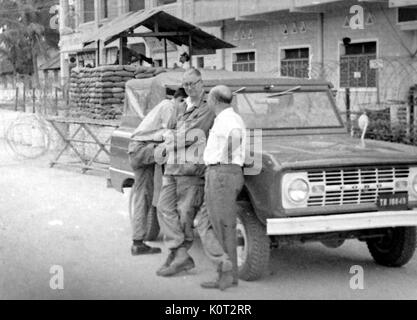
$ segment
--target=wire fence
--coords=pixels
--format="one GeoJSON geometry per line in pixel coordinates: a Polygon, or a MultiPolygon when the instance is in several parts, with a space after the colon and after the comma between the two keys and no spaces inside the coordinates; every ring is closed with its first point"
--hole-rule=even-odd
{"type": "MultiPolygon", "coordinates": [[[[417,131],[415,106],[417,105],[417,58],[405,57],[377,57],[377,70],[370,67],[370,57],[364,56],[359,56],[354,59],[335,61],[326,61],[322,63],[309,63],[307,72],[293,69],[293,75],[307,74],[309,78],[327,80],[333,84],[336,103],[346,123],[353,135],[358,135],[357,120],[365,111],[371,120],[366,138],[411,144],[417,144],[417,131]]],[[[16,81],[14,86],[3,86],[0,80],[0,107],[43,115],[65,115],[75,106],[69,94],[70,79],[59,79],[53,82],[45,83],[39,88],[33,88],[25,81],[16,81]]],[[[286,64],[286,72],[291,69],[291,65],[286,64]]],[[[283,70],[273,69],[274,72],[283,70]]]]}
{"type": "Polygon", "coordinates": [[[48,115],[61,115],[66,113],[70,108],[69,89],[68,80],[56,78],[55,80],[43,82],[38,86],[36,87],[32,85],[32,81],[30,77],[19,76],[15,78],[10,77],[1,79],[0,84],[0,108],[5,109],[30,113],[34,113],[47,116],[48,115]]]}
{"type": "Polygon", "coordinates": [[[360,135],[357,123],[359,116],[364,113],[368,115],[370,122],[366,138],[409,144],[417,144],[416,121],[415,105],[417,105],[417,58],[405,57],[379,57],[371,62],[368,55],[347,61],[327,61],[321,64],[313,63],[309,70],[309,77],[313,79],[323,79],[331,82],[335,87],[335,97],[337,105],[353,135],[356,136],[360,135]]]}

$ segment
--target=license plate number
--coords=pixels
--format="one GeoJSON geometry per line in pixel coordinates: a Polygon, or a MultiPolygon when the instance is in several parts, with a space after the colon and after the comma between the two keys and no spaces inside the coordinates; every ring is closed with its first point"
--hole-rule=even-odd
{"type": "Polygon", "coordinates": [[[408,194],[406,193],[396,193],[394,194],[381,194],[378,199],[377,202],[377,206],[378,206],[380,210],[404,210],[408,209],[408,194]]]}

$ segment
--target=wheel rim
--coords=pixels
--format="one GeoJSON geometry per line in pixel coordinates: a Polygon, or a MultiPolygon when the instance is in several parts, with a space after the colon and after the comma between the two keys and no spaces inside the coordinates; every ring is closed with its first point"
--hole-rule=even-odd
{"type": "Polygon", "coordinates": [[[247,234],[244,226],[242,222],[238,217],[237,220],[236,230],[237,242],[237,259],[238,267],[239,267],[243,266],[247,259],[248,253],[248,249],[247,242],[248,244],[247,238],[247,234]]]}

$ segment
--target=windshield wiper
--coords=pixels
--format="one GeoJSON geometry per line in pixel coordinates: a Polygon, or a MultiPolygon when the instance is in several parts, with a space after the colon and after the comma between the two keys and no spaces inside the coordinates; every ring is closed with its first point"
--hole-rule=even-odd
{"type": "Polygon", "coordinates": [[[274,94],[267,96],[267,98],[277,97],[280,96],[292,93],[301,89],[301,86],[297,86],[295,87],[290,89],[274,94]]]}
{"type": "Polygon", "coordinates": [[[246,90],[246,87],[242,87],[232,93],[234,94],[234,95],[238,93],[242,92],[246,90]]]}

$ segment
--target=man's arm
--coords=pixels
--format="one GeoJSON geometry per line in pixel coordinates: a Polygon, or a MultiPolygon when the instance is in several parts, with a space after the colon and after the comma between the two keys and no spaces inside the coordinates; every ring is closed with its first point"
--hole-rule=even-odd
{"type": "Polygon", "coordinates": [[[176,137],[177,141],[181,141],[181,142],[185,141],[185,147],[192,145],[195,141],[195,137],[188,135],[193,130],[200,130],[199,134],[203,135],[207,139],[209,131],[213,124],[215,118],[215,114],[206,106],[203,111],[201,111],[197,118],[187,120],[184,125],[176,130],[176,137]]]}

